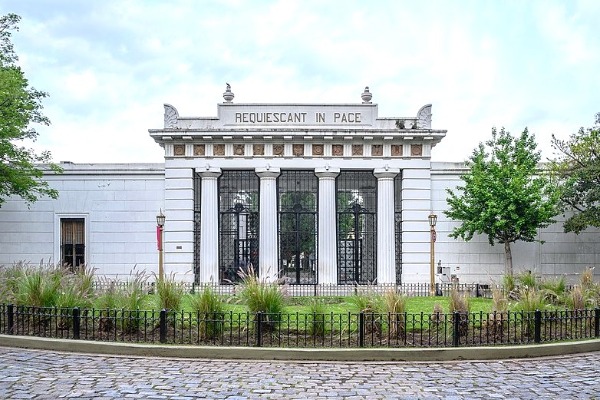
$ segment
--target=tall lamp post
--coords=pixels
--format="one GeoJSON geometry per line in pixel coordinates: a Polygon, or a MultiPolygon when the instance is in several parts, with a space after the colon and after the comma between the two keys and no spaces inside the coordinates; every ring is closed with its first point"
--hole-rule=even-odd
{"type": "Polygon", "coordinates": [[[156,217],[157,225],[157,246],[159,255],[158,264],[158,270],[159,280],[163,280],[164,276],[163,263],[163,234],[164,226],[166,218],[161,209],[159,213],[156,217]]]}
{"type": "Polygon", "coordinates": [[[435,296],[436,293],[435,288],[435,282],[434,265],[435,263],[434,244],[436,240],[436,233],[435,228],[437,221],[437,215],[432,213],[428,217],[430,228],[430,296],[435,296]]]}

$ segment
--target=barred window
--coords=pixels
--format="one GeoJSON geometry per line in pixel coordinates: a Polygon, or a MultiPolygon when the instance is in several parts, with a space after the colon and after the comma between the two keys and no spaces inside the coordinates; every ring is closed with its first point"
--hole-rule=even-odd
{"type": "Polygon", "coordinates": [[[60,222],[61,234],[61,243],[60,247],[61,251],[61,263],[72,268],[76,268],[85,264],[85,222],[83,218],[61,218],[60,222]]]}

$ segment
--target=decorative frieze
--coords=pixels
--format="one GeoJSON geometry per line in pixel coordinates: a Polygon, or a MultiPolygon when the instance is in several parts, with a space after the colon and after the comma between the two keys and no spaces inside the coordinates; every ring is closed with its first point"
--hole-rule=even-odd
{"type": "Polygon", "coordinates": [[[174,155],[177,156],[185,156],[185,145],[181,144],[177,144],[175,145],[174,146],[174,155]]]}
{"type": "Polygon", "coordinates": [[[265,147],[264,144],[254,144],[253,147],[253,155],[256,156],[262,156],[265,154],[264,147],[265,147]]]}
{"type": "Polygon", "coordinates": [[[303,156],[304,154],[304,145],[302,144],[293,144],[293,155],[296,156],[303,156]]]}
{"type": "Polygon", "coordinates": [[[391,156],[394,157],[402,157],[403,153],[403,146],[401,145],[391,145],[391,156]]]}
{"type": "Polygon", "coordinates": [[[312,149],[312,155],[315,156],[323,156],[324,154],[324,145],[322,144],[313,144],[312,149]]]}
{"type": "Polygon", "coordinates": [[[195,156],[204,156],[205,154],[205,145],[203,144],[197,144],[199,145],[194,145],[193,150],[194,157],[195,156]]]}
{"type": "Polygon", "coordinates": [[[332,146],[332,155],[336,157],[340,157],[343,156],[343,145],[335,144],[333,145],[332,146]]]}
{"type": "Polygon", "coordinates": [[[216,156],[224,156],[225,154],[225,144],[214,144],[213,149],[213,154],[216,156]]]}
{"type": "Polygon", "coordinates": [[[244,145],[242,144],[235,144],[233,147],[233,154],[236,156],[242,156],[245,154],[244,149],[244,145]]]}
{"type": "Polygon", "coordinates": [[[378,144],[375,144],[371,146],[371,155],[374,156],[382,156],[383,154],[383,146],[378,144]]]}
{"type": "Polygon", "coordinates": [[[284,152],[284,145],[282,144],[273,144],[273,155],[276,156],[283,156],[284,152]]]}
{"type": "Polygon", "coordinates": [[[352,155],[355,156],[362,156],[363,154],[363,145],[359,145],[356,144],[352,145],[352,155]]]}
{"type": "Polygon", "coordinates": [[[422,145],[420,144],[412,144],[411,147],[411,156],[415,157],[419,157],[422,156],[422,145]]]}

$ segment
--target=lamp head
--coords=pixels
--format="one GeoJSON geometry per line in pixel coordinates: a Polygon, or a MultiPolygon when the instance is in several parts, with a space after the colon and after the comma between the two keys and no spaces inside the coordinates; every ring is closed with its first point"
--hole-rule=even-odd
{"type": "Polygon", "coordinates": [[[164,214],[163,215],[162,211],[161,209],[159,213],[156,217],[157,224],[158,226],[163,227],[165,223],[166,218],[164,214]]]}
{"type": "Polygon", "coordinates": [[[429,224],[432,228],[436,226],[437,220],[437,215],[432,213],[428,216],[429,222],[429,224]]]}

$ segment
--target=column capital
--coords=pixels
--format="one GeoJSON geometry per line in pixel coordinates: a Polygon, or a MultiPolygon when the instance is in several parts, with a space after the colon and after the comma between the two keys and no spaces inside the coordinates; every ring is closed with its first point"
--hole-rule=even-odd
{"type": "Polygon", "coordinates": [[[340,168],[324,167],[318,167],[320,168],[315,168],[315,175],[319,178],[335,178],[339,175],[340,171],[340,168]]]}
{"type": "Polygon", "coordinates": [[[386,167],[382,168],[378,168],[374,169],[373,173],[376,178],[379,179],[392,179],[396,177],[400,172],[400,169],[396,168],[390,168],[386,166],[386,167]]]}
{"type": "Polygon", "coordinates": [[[259,167],[254,169],[256,173],[261,179],[266,178],[276,178],[280,175],[281,171],[280,168],[277,168],[268,166],[266,167],[259,167]]]}
{"type": "Polygon", "coordinates": [[[221,168],[215,167],[211,167],[207,164],[206,167],[200,167],[195,169],[196,173],[197,173],[203,178],[217,178],[221,175],[222,171],[221,168]]]}

